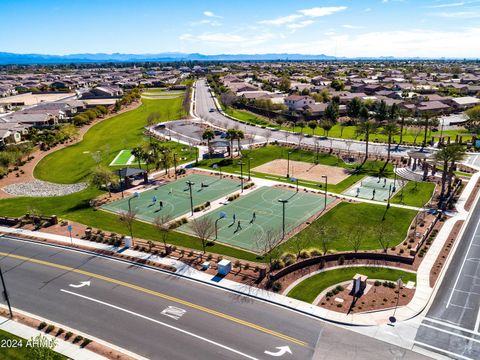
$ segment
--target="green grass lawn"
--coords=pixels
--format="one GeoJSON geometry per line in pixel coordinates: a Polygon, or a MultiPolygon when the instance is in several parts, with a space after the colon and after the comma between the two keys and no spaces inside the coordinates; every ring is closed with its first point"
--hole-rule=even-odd
{"type": "MultiPolygon", "coordinates": [[[[107,231],[127,235],[128,231],[115,214],[95,210],[89,207],[89,200],[101,194],[101,191],[91,188],[89,188],[80,192],[65,196],[57,197],[41,198],[21,197],[4,199],[0,200],[0,216],[21,216],[30,211],[34,208],[44,215],[56,215],[60,218],[64,218],[107,231]]],[[[218,244],[211,244],[207,251],[214,253],[222,254],[250,261],[255,261],[262,262],[262,259],[257,259],[254,254],[218,244]]],[[[202,246],[201,241],[194,237],[184,234],[176,232],[172,232],[168,241],[171,244],[201,250],[202,246]]],[[[144,222],[136,221],[134,225],[134,237],[161,241],[160,235],[154,226],[144,222]]],[[[65,236],[68,236],[68,232],[65,227],[65,236]]]]}
{"type": "MultiPolygon", "coordinates": [[[[66,148],[53,152],[41,160],[34,170],[35,177],[42,180],[58,183],[74,183],[86,180],[91,171],[96,165],[92,153],[99,151],[101,155],[101,164],[108,166],[120,150],[132,148],[140,143],[143,137],[143,128],[146,124],[146,118],[152,112],[158,112],[164,121],[173,117],[178,117],[182,109],[182,97],[173,99],[155,100],[143,99],[141,106],[131,111],[123,113],[95,125],[85,134],[82,141],[66,148]]],[[[185,146],[173,143],[173,147],[185,147],[185,146]]]]}
{"type": "MultiPolygon", "coordinates": [[[[5,360],[29,360],[27,359],[37,360],[39,355],[33,351],[31,347],[27,347],[27,340],[16,336],[10,333],[0,330],[0,341],[3,345],[3,341],[16,341],[17,347],[11,347],[5,346],[1,348],[0,353],[0,359],[5,360]],[[22,347],[18,346],[18,341],[21,341],[22,347]]],[[[57,360],[67,359],[67,357],[53,351],[52,356],[48,359],[57,360]]]]}
{"type": "Polygon", "coordinates": [[[322,250],[322,242],[319,232],[326,226],[331,231],[335,231],[335,236],[329,240],[328,250],[331,252],[346,251],[350,251],[354,248],[349,240],[349,236],[352,232],[359,231],[362,235],[361,239],[360,250],[366,250],[381,249],[382,247],[378,239],[378,230],[381,226],[384,229],[389,229],[389,247],[395,246],[402,242],[406,237],[408,228],[416,213],[415,211],[406,209],[392,207],[387,211],[385,220],[381,221],[386,208],[385,206],[365,203],[353,203],[341,202],[306,228],[294,236],[279,247],[279,253],[288,251],[296,253],[296,242],[300,242],[305,249],[312,248],[316,248],[322,250]]]}
{"type": "Polygon", "coordinates": [[[344,268],[326,271],[312,276],[299,283],[287,295],[287,296],[310,303],[312,303],[319,294],[327,288],[336,284],[351,280],[355,274],[359,273],[367,276],[371,279],[387,280],[395,282],[402,276],[402,280],[405,284],[409,281],[416,282],[416,274],[395,269],[371,267],[346,267],[344,268]]]}
{"type": "MultiPolygon", "coordinates": [[[[287,159],[287,152],[290,151],[290,160],[300,161],[314,163],[317,159],[315,152],[289,148],[273,145],[263,147],[252,150],[246,150],[242,151],[242,155],[246,158],[251,158],[250,167],[253,168],[277,159],[287,159]]],[[[355,173],[350,176],[338,184],[328,186],[328,191],[340,193],[367,175],[374,176],[378,176],[380,170],[383,166],[385,162],[377,161],[367,161],[365,165],[355,173]]],[[[240,167],[237,160],[232,162],[227,159],[222,160],[216,159],[204,160],[199,162],[199,167],[211,169],[216,164],[222,167],[222,172],[227,172],[236,174],[240,174],[240,167]]],[[[358,165],[348,165],[339,158],[328,154],[318,153],[318,163],[325,165],[335,166],[340,167],[354,171],[358,165]]],[[[300,185],[318,189],[323,187],[323,181],[318,182],[312,181],[299,181],[300,185]]],[[[391,164],[388,164],[385,171],[384,176],[393,177],[393,168],[391,164]]],[[[265,179],[267,174],[252,171],[251,175],[265,179]]],[[[285,177],[276,177],[278,181],[290,183],[290,180],[285,177]]],[[[244,165],[243,169],[246,174],[248,168],[244,165]]],[[[271,179],[271,175],[267,178],[271,179]]]]}
{"type": "Polygon", "coordinates": [[[409,181],[402,190],[398,191],[391,199],[391,203],[395,203],[405,205],[420,207],[424,206],[430,199],[432,196],[436,184],[428,182],[417,182],[409,181]]]}
{"type": "MultiPolygon", "coordinates": [[[[279,126],[272,121],[268,121],[268,119],[247,111],[230,108],[224,108],[224,110],[227,114],[244,122],[262,126],[267,126],[295,132],[302,132],[306,134],[312,134],[312,130],[307,127],[303,128],[297,127],[287,127],[279,126]]],[[[329,137],[349,139],[359,139],[364,138],[361,136],[356,136],[355,126],[349,126],[342,128],[338,123],[331,128],[328,134],[329,137]]],[[[405,128],[402,140],[408,144],[415,144],[420,145],[423,141],[424,132],[420,132],[417,136],[415,131],[405,128]]],[[[388,140],[386,135],[382,134],[382,129],[380,128],[377,133],[370,136],[370,140],[373,141],[385,142],[388,140]]],[[[456,134],[465,134],[469,132],[463,128],[458,130],[449,130],[443,131],[443,135],[451,135],[453,140],[456,134]]],[[[431,140],[433,135],[439,135],[440,131],[429,131],[427,134],[427,141],[431,140]]],[[[314,132],[315,135],[326,135],[325,131],[319,127],[314,132]]],[[[395,135],[392,140],[397,142],[400,141],[400,135],[395,135]]]]}

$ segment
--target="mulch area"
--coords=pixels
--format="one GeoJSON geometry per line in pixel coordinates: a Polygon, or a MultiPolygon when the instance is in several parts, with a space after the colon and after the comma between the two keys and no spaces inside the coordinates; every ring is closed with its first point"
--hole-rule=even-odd
{"type": "Polygon", "coordinates": [[[358,313],[369,311],[376,311],[395,307],[398,299],[398,306],[407,305],[411,300],[415,292],[415,289],[407,289],[404,287],[399,291],[397,285],[395,288],[391,288],[381,285],[375,286],[373,281],[368,281],[368,283],[372,285],[368,292],[359,297],[355,302],[350,290],[348,290],[345,286],[343,290],[330,297],[323,297],[320,301],[318,305],[329,310],[335,311],[347,314],[358,313]],[[342,304],[334,299],[340,299],[344,300],[342,304]]]}
{"type": "Polygon", "coordinates": [[[430,272],[430,287],[434,287],[435,284],[439,276],[447,258],[460,231],[465,220],[458,220],[454,225],[449,235],[447,240],[444,245],[435,262],[435,263],[430,272]]]}
{"type": "Polygon", "coordinates": [[[92,127],[100,122],[108,119],[117,115],[134,109],[139,106],[140,106],[141,102],[133,102],[133,103],[124,108],[120,111],[95,120],[91,123],[79,129],[79,134],[77,138],[58,145],[46,151],[40,150],[38,147],[30,156],[35,157],[30,161],[29,161],[17,171],[11,173],[7,176],[0,180],[0,198],[9,198],[15,196],[3,191],[3,187],[16,183],[20,183],[33,181],[34,179],[33,171],[36,165],[46,156],[56,151],[82,141],[84,134],[92,127]],[[25,173],[19,173],[21,169],[25,173]],[[20,175],[17,178],[16,174],[20,175]]]}
{"type": "Polygon", "coordinates": [[[473,204],[480,189],[480,179],[478,179],[472,192],[466,202],[464,206],[464,207],[466,211],[470,211],[473,204]]]}

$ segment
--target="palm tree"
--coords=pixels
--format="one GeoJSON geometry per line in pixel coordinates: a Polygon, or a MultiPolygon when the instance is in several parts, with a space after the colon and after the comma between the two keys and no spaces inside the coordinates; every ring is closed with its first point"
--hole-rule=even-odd
{"type": "Polygon", "coordinates": [[[236,137],[238,150],[239,156],[241,152],[241,150],[240,141],[244,139],[245,137],[244,132],[241,130],[236,130],[236,137]]]}
{"type": "Polygon", "coordinates": [[[211,156],[211,152],[210,141],[215,138],[215,134],[211,129],[206,129],[203,133],[201,138],[207,141],[208,152],[209,154],[209,159],[211,156]]]}
{"type": "Polygon", "coordinates": [[[410,111],[406,109],[400,109],[398,114],[400,118],[400,136],[399,143],[400,145],[403,141],[403,136],[405,121],[406,118],[411,117],[411,111],[410,111]]]}
{"type": "Polygon", "coordinates": [[[431,112],[427,111],[422,114],[422,118],[424,119],[424,138],[423,142],[422,147],[426,147],[427,143],[427,138],[429,126],[429,121],[433,116],[433,114],[431,112]]]}
{"type": "Polygon", "coordinates": [[[230,143],[230,157],[233,158],[233,143],[237,136],[237,130],[235,129],[227,129],[227,135],[229,139],[230,143]]]}
{"type": "Polygon", "coordinates": [[[141,169],[141,161],[144,155],[144,151],[142,147],[138,146],[136,147],[134,147],[131,151],[131,153],[137,160],[139,168],[141,169]]]}
{"type": "Polygon", "coordinates": [[[392,137],[398,134],[399,131],[398,126],[395,120],[388,120],[383,126],[382,133],[388,137],[387,158],[382,170],[384,170],[390,160],[391,152],[391,147],[392,137]]]}
{"type": "Polygon", "coordinates": [[[357,136],[361,134],[365,136],[366,147],[365,148],[365,156],[364,160],[361,165],[362,167],[368,159],[369,141],[369,136],[375,133],[377,129],[377,125],[375,121],[371,120],[368,110],[365,106],[362,106],[359,115],[359,121],[356,126],[356,132],[357,136]]]}
{"type": "Polygon", "coordinates": [[[466,154],[465,149],[462,145],[458,144],[449,144],[444,147],[440,150],[434,154],[434,159],[439,162],[443,163],[441,182],[441,189],[440,196],[439,207],[444,208],[445,189],[449,172],[453,172],[453,167],[455,163],[463,159],[466,154]]]}

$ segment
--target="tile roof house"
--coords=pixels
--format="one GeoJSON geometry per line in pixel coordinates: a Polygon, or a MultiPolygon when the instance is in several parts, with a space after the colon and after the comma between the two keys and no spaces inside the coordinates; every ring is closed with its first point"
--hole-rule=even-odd
{"type": "Polygon", "coordinates": [[[315,100],[308,96],[296,95],[291,95],[287,97],[286,97],[284,101],[290,111],[294,111],[301,110],[307,105],[311,105],[315,104],[315,100]]]}

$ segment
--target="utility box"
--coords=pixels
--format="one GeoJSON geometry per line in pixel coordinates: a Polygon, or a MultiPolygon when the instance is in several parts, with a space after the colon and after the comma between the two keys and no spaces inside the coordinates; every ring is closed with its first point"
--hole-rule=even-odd
{"type": "Polygon", "coordinates": [[[125,247],[130,248],[132,245],[132,238],[129,236],[124,236],[124,239],[125,247]]]}
{"type": "Polygon", "coordinates": [[[217,266],[218,274],[226,276],[231,270],[232,264],[231,266],[231,261],[224,259],[219,262],[218,262],[217,266]]]}

